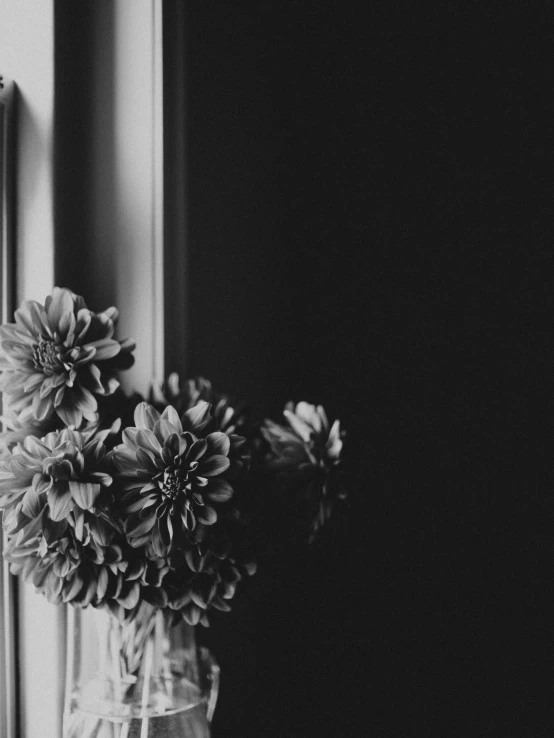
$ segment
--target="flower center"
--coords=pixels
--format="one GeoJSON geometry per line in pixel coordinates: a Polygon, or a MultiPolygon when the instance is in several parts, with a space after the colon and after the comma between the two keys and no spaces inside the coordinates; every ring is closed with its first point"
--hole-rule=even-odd
{"type": "Polygon", "coordinates": [[[193,530],[196,524],[194,512],[195,508],[204,506],[205,502],[197,486],[205,486],[207,481],[195,475],[195,470],[198,465],[197,461],[190,462],[188,465],[176,456],[174,465],[167,467],[157,477],[157,483],[162,496],[162,502],[157,512],[158,516],[167,513],[172,516],[178,514],[182,516],[185,528],[193,530]]]}
{"type": "Polygon", "coordinates": [[[39,343],[33,347],[33,359],[36,367],[45,371],[52,370],[54,366],[60,364],[57,344],[53,342],[40,338],[39,343]]]}
{"type": "Polygon", "coordinates": [[[184,489],[186,485],[188,475],[186,475],[184,480],[175,468],[166,468],[163,475],[163,480],[161,485],[161,489],[164,495],[173,501],[184,489]]]}

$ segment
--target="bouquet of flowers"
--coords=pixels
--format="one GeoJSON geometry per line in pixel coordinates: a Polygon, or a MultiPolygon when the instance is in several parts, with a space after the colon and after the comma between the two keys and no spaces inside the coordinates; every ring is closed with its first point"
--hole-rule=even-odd
{"type": "Polygon", "coordinates": [[[26,300],[15,312],[15,322],[0,326],[0,389],[3,393],[4,413],[0,452],[0,509],[3,513],[4,551],[12,572],[35,586],[51,603],[108,610],[120,623],[152,623],[161,612],[166,622],[208,625],[212,609],[227,611],[241,578],[253,574],[256,567],[250,531],[257,528],[256,510],[264,506],[264,495],[279,495],[279,505],[293,505],[301,511],[307,539],[312,539],[329,516],[336,500],[344,495],[339,477],[343,440],[338,419],[330,423],[323,408],[303,402],[286,404],[282,421],[255,421],[202,377],[181,382],[175,373],[165,382],[153,382],[148,397],[124,393],[119,386],[118,373],[132,366],[134,341],[116,338],[117,310],[111,307],[98,314],[88,309],[83,298],[56,286],[43,304],[26,300]]]}

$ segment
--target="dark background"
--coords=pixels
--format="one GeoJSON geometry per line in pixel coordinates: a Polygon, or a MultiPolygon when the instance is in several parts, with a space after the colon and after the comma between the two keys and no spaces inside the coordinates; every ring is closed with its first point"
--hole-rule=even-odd
{"type": "Polygon", "coordinates": [[[266,566],[239,594],[233,613],[217,620],[206,637],[221,661],[223,679],[213,738],[344,736],[547,736],[554,726],[552,607],[552,384],[553,88],[551,35],[542,4],[444,3],[430,12],[421,4],[374,2],[357,11],[349,3],[191,0],[186,5],[186,62],[189,372],[208,375],[217,385],[249,400],[254,412],[278,415],[286,399],[319,401],[348,428],[348,464],[354,475],[349,503],[309,557],[298,552],[266,566]]]}

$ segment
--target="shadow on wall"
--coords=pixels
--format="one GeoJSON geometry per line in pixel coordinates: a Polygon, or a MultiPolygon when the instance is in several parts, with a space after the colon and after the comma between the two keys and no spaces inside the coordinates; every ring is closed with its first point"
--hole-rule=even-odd
{"type": "Polygon", "coordinates": [[[55,127],[55,168],[57,185],[55,207],[55,220],[57,245],[55,270],[57,284],[68,286],[83,297],[97,311],[117,302],[115,281],[117,250],[113,240],[119,205],[116,196],[116,173],[114,107],[116,103],[114,96],[114,8],[108,4],[97,6],[87,2],[72,6],[66,3],[56,6],[55,29],[58,42],[56,46],[55,127]]]}

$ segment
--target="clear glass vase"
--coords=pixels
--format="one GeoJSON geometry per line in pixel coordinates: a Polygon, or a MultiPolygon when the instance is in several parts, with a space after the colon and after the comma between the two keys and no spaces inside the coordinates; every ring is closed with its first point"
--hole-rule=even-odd
{"type": "Polygon", "coordinates": [[[98,610],[69,608],[68,627],[66,688],[63,738],[207,738],[210,734],[209,727],[218,693],[219,669],[208,651],[196,645],[194,628],[183,623],[170,628],[163,613],[144,603],[131,623],[122,624],[106,610],[98,610]]]}

